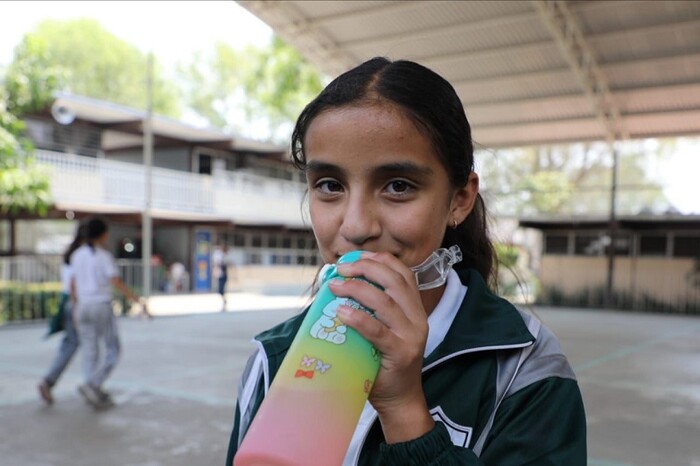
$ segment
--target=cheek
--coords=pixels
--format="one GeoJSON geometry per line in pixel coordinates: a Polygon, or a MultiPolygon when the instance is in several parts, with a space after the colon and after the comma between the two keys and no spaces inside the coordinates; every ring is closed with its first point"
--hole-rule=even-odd
{"type": "Polygon", "coordinates": [[[309,210],[310,218],[313,231],[316,238],[319,249],[324,259],[328,260],[327,254],[332,254],[328,251],[339,228],[334,224],[335,221],[331,211],[330,212],[318,205],[314,205],[314,203],[310,203],[309,210]]]}
{"type": "Polygon", "coordinates": [[[436,249],[440,246],[444,233],[444,216],[434,211],[428,213],[409,215],[400,217],[396,216],[391,223],[390,231],[393,237],[404,245],[409,246],[415,249],[422,249],[431,250],[436,249]]]}

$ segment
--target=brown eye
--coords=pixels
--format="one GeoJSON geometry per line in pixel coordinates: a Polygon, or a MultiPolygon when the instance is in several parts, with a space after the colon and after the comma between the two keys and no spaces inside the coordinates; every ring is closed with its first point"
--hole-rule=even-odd
{"type": "Polygon", "coordinates": [[[342,185],[338,182],[334,180],[330,180],[326,179],[327,180],[321,180],[316,183],[315,189],[323,193],[336,193],[342,191],[342,185]]]}
{"type": "Polygon", "coordinates": [[[404,180],[393,180],[387,184],[386,190],[389,194],[400,195],[408,193],[412,191],[415,187],[410,183],[404,180]]]}

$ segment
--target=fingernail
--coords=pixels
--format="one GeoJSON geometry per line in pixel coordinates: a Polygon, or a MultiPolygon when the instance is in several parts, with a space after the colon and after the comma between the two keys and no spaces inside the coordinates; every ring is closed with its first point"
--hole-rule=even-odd
{"type": "Polygon", "coordinates": [[[355,310],[345,305],[339,305],[336,310],[336,314],[339,319],[344,322],[350,315],[355,310]]]}
{"type": "Polygon", "coordinates": [[[336,278],[332,279],[328,282],[330,287],[331,286],[336,287],[342,285],[342,284],[345,280],[344,280],[336,278]]]}

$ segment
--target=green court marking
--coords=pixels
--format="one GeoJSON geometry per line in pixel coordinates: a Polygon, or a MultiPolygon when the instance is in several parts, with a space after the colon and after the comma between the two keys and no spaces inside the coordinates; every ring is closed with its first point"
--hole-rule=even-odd
{"type": "Polygon", "coordinates": [[[684,336],[688,335],[697,331],[700,326],[694,325],[681,331],[669,333],[638,344],[627,346],[614,351],[608,354],[584,363],[580,364],[574,366],[574,372],[579,373],[617,359],[636,353],[643,351],[655,345],[684,336]]]}
{"type": "Polygon", "coordinates": [[[637,466],[633,464],[611,461],[603,459],[597,458],[588,458],[588,466],[637,466]]]}

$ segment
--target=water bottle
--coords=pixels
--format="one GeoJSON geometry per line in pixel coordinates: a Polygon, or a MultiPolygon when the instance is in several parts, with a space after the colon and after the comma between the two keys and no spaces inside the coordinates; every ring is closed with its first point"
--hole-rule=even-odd
{"type": "MultiPolygon", "coordinates": [[[[374,315],[354,300],[333,295],[327,286],[330,279],[341,279],[334,265],[322,273],[320,289],[288,351],[234,459],[234,466],[340,466],[343,460],[379,369],[380,353],[353,329],[344,325],[336,316],[336,308],[343,303],[374,315]]],[[[342,255],[337,264],[353,262],[360,258],[361,251],[355,251],[342,255]]]]}

